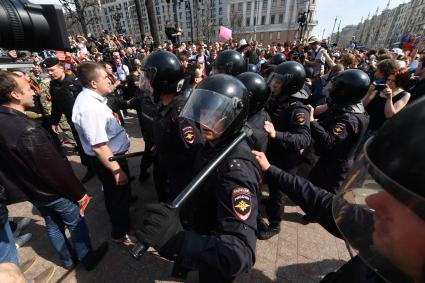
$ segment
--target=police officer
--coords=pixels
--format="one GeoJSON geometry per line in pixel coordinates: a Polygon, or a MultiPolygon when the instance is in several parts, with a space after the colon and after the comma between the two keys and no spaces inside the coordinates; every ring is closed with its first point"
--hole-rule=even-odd
{"type": "MultiPolygon", "coordinates": [[[[189,270],[199,270],[200,282],[231,282],[240,273],[249,271],[255,263],[256,229],[256,221],[258,206],[256,195],[261,177],[254,158],[246,141],[242,141],[229,154],[183,206],[181,213],[162,204],[150,205],[145,213],[142,230],[136,236],[159,251],[160,255],[176,262],[179,267],[189,270]],[[181,217],[183,229],[178,218],[181,217]]],[[[231,143],[241,130],[246,121],[248,112],[248,92],[242,83],[233,77],[223,74],[209,76],[194,90],[181,114],[182,116],[199,124],[202,135],[206,141],[195,162],[195,172],[201,169],[231,143]]]]}
{"type": "Polygon", "coordinates": [[[154,179],[159,201],[163,201],[172,200],[189,181],[190,173],[190,165],[193,161],[196,147],[202,139],[194,124],[184,119],[179,118],[179,114],[183,107],[186,101],[184,97],[178,94],[183,83],[181,69],[181,63],[175,55],[166,51],[158,51],[152,53],[144,60],[143,65],[144,74],[149,80],[154,92],[153,93],[155,99],[158,103],[157,113],[153,121],[153,142],[155,147],[154,158],[154,179]]]}
{"type": "Polygon", "coordinates": [[[217,58],[214,62],[213,73],[216,74],[220,73],[223,74],[228,74],[234,76],[236,76],[246,71],[247,67],[246,63],[242,54],[234,50],[225,50],[220,52],[217,58]]]}
{"type": "Polygon", "coordinates": [[[333,193],[338,189],[345,178],[354,161],[355,152],[369,124],[369,117],[365,110],[361,100],[366,94],[369,88],[370,80],[366,73],[357,69],[353,69],[344,71],[334,79],[330,93],[331,102],[327,111],[321,115],[317,121],[314,119],[314,109],[310,106],[310,112],[311,132],[314,142],[315,154],[321,156],[310,173],[309,179],[314,184],[333,193]]]}
{"type": "Polygon", "coordinates": [[[307,213],[315,217],[319,224],[336,237],[345,239],[359,254],[351,259],[338,270],[325,276],[321,282],[328,283],[341,283],[364,282],[368,283],[389,282],[393,283],[410,282],[425,282],[425,193],[421,185],[423,183],[425,166],[424,135],[417,135],[422,131],[425,120],[425,100],[423,99],[408,107],[383,125],[376,136],[369,139],[342,186],[336,196],[300,177],[295,176],[269,164],[263,153],[259,152],[254,153],[268,179],[272,179],[280,184],[281,189],[298,205],[307,213]],[[403,142],[399,141],[403,136],[403,142]]]}
{"type": "Polygon", "coordinates": [[[265,121],[271,121],[269,114],[265,111],[264,107],[270,96],[270,90],[265,79],[258,74],[251,72],[246,72],[236,76],[244,85],[247,89],[249,94],[249,99],[248,124],[253,131],[252,135],[248,138],[248,142],[251,148],[263,152],[267,151],[268,135],[264,128],[265,121]]]}
{"type": "Polygon", "coordinates": [[[93,171],[91,170],[88,156],[85,153],[83,149],[77,132],[72,121],[72,111],[76,97],[82,91],[82,86],[77,77],[73,75],[68,75],[65,73],[64,66],[57,58],[49,57],[42,62],[41,65],[51,78],[50,85],[50,93],[52,105],[51,118],[52,129],[56,134],[59,133],[59,127],[58,125],[62,115],[64,114],[68,123],[70,126],[75,140],[77,144],[77,148],[82,164],[87,167],[87,171],[85,175],[82,179],[82,183],[88,182],[94,175],[93,171]]]}
{"type": "Polygon", "coordinates": [[[276,53],[276,54],[272,56],[270,60],[270,64],[278,66],[276,65],[279,65],[287,61],[286,58],[286,56],[282,53],[276,53]]]}
{"type": "MultiPolygon", "coordinates": [[[[265,122],[265,129],[269,134],[269,142],[267,154],[274,164],[287,171],[294,170],[302,161],[301,151],[310,145],[311,139],[309,115],[309,110],[303,103],[309,96],[302,90],[305,80],[305,71],[303,66],[299,62],[288,61],[277,66],[269,77],[268,81],[272,92],[272,95],[266,109],[271,117],[272,123],[265,122]]],[[[268,231],[264,233],[259,233],[259,239],[267,239],[280,232],[280,224],[283,214],[284,196],[277,185],[273,183],[268,183],[270,192],[268,203],[266,207],[268,218],[270,223],[268,231]]]]}

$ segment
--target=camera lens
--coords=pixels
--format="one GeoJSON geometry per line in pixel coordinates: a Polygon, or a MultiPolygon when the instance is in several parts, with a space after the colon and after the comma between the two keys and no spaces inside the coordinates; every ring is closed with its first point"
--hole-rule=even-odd
{"type": "Polygon", "coordinates": [[[69,50],[70,48],[66,35],[66,30],[64,17],[60,6],[50,5],[41,5],[33,4],[25,0],[0,0],[0,46],[5,48],[16,49],[20,49],[39,50],[46,49],[69,50]]]}

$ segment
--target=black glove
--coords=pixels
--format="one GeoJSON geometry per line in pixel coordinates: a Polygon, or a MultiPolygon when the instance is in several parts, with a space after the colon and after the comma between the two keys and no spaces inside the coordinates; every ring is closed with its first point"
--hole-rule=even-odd
{"type": "Polygon", "coordinates": [[[141,230],[136,232],[136,236],[138,240],[157,250],[161,256],[171,260],[176,261],[177,259],[184,240],[184,232],[182,228],[179,216],[179,210],[170,208],[162,203],[157,204],[150,204],[146,206],[141,230]]]}

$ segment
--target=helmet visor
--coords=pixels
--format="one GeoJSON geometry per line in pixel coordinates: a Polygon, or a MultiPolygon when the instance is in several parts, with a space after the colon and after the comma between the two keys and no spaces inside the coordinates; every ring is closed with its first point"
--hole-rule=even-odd
{"type": "MultiPolygon", "coordinates": [[[[393,264],[399,265],[396,259],[384,248],[385,244],[382,244],[382,233],[391,233],[385,229],[381,228],[379,222],[376,222],[375,210],[366,203],[366,199],[371,196],[380,197],[376,194],[384,194],[384,190],[396,199],[406,205],[418,215],[418,213],[412,205],[425,207],[425,200],[397,184],[377,168],[370,161],[366,153],[363,153],[353,166],[348,176],[333,201],[332,211],[335,222],[338,228],[345,239],[358,254],[367,265],[384,279],[390,282],[411,282],[410,278],[393,264]]],[[[372,141],[369,140],[365,147],[366,148],[368,143],[372,141]]]]}
{"type": "Polygon", "coordinates": [[[284,75],[274,72],[268,77],[267,82],[267,83],[270,87],[271,86],[274,84],[280,84],[282,89],[292,81],[293,77],[291,74],[286,74],[284,75]]]}
{"type": "Polygon", "coordinates": [[[217,134],[222,134],[231,124],[239,114],[241,111],[242,107],[240,107],[242,101],[238,97],[230,98],[213,91],[202,89],[195,89],[189,98],[180,115],[182,117],[193,121],[212,131],[217,134]]]}

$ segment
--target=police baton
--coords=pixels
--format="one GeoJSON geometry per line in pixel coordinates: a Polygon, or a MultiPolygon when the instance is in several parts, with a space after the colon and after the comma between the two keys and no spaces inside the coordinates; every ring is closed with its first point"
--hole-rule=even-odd
{"type": "MultiPolygon", "coordinates": [[[[178,196],[169,204],[166,205],[173,209],[178,209],[196,190],[209,175],[232,150],[246,137],[251,136],[253,130],[246,126],[245,126],[240,133],[229,146],[225,149],[214,159],[208,163],[206,167],[195,176],[192,180],[178,196]]],[[[131,250],[130,248],[130,253],[133,258],[138,259],[145,253],[148,248],[148,246],[142,242],[138,242],[131,250]]]]}
{"type": "Polygon", "coordinates": [[[116,155],[108,158],[108,160],[112,162],[112,161],[116,161],[120,159],[125,159],[134,157],[142,155],[146,152],[142,151],[139,151],[141,152],[136,152],[125,154],[116,155]]]}

